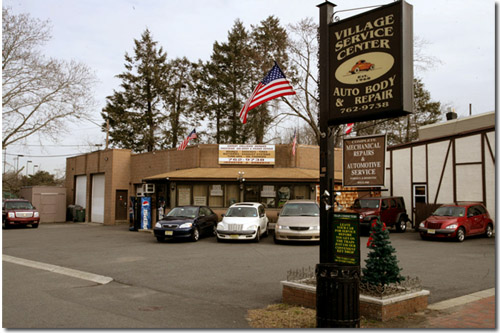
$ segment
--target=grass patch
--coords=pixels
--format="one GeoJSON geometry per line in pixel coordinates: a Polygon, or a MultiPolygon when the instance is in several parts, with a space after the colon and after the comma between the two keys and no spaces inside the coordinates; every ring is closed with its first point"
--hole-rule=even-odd
{"type": "Polygon", "coordinates": [[[312,309],[301,307],[284,304],[272,304],[263,309],[249,310],[247,318],[249,325],[253,328],[316,328],[316,311],[312,309]]]}

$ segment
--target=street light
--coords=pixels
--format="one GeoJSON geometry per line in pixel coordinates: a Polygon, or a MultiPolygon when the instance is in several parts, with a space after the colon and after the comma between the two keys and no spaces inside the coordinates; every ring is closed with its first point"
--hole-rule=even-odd
{"type": "Polygon", "coordinates": [[[28,163],[32,163],[31,159],[30,161],[29,159],[26,163],[26,176],[28,176],[28,163]]]}
{"type": "Polygon", "coordinates": [[[39,168],[39,165],[33,165],[33,176],[35,173],[35,168],[39,168]]]}

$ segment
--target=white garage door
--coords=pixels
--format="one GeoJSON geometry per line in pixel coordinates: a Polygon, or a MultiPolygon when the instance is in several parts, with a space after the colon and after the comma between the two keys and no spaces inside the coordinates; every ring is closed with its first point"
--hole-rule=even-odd
{"type": "Polygon", "coordinates": [[[81,175],[83,176],[77,176],[76,178],[75,193],[75,205],[79,205],[83,207],[84,208],[86,208],[86,195],[87,183],[87,179],[86,175],[81,175]]]}
{"type": "Polygon", "coordinates": [[[95,222],[102,223],[104,222],[104,204],[105,182],[105,174],[92,175],[92,186],[91,209],[91,222],[95,222]]]}

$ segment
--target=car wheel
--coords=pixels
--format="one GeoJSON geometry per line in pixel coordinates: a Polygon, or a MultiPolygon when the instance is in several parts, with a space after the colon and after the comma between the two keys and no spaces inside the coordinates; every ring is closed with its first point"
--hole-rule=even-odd
{"type": "Polygon", "coordinates": [[[212,236],[216,236],[217,232],[217,223],[213,225],[212,236]]]}
{"type": "Polygon", "coordinates": [[[38,228],[39,224],[38,223],[30,225],[33,227],[31,228],[38,228]]]}
{"type": "Polygon", "coordinates": [[[195,242],[199,240],[200,236],[200,234],[198,228],[194,227],[191,236],[191,241],[195,242]]]}
{"type": "Polygon", "coordinates": [[[4,229],[9,229],[10,227],[9,223],[6,221],[4,223],[4,229]]]}
{"type": "Polygon", "coordinates": [[[400,218],[396,225],[396,228],[398,232],[402,233],[406,231],[407,225],[407,221],[402,218],[400,218]]]}
{"type": "Polygon", "coordinates": [[[490,224],[488,224],[486,228],[485,237],[490,238],[492,237],[493,233],[493,226],[490,224]]]}
{"type": "Polygon", "coordinates": [[[275,244],[281,244],[282,242],[276,238],[276,233],[273,237],[273,240],[275,244]]]}
{"type": "Polygon", "coordinates": [[[157,241],[157,242],[161,243],[165,243],[165,238],[163,237],[156,237],[157,241]]]}
{"type": "Polygon", "coordinates": [[[422,240],[428,240],[428,237],[426,236],[422,233],[420,233],[420,236],[422,240]]]}
{"type": "Polygon", "coordinates": [[[256,234],[255,238],[254,239],[254,240],[257,244],[260,240],[260,228],[258,228],[256,234]]]}
{"type": "Polygon", "coordinates": [[[456,237],[456,241],[461,242],[463,242],[465,239],[465,229],[462,227],[460,227],[457,231],[456,237]]]}

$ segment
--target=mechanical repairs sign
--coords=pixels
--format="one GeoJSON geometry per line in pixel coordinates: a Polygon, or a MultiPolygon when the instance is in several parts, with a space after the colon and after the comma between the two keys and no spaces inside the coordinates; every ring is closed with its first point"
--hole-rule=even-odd
{"type": "Polygon", "coordinates": [[[334,23],[329,24],[330,83],[331,91],[328,124],[335,125],[384,118],[398,117],[412,112],[413,106],[413,47],[412,6],[404,1],[398,1],[334,23]]]}
{"type": "Polygon", "coordinates": [[[343,265],[360,265],[359,219],[359,214],[355,213],[339,212],[335,212],[333,215],[334,248],[334,262],[343,265]]]}
{"type": "Polygon", "coordinates": [[[275,165],[275,145],[253,145],[223,144],[219,144],[219,164],[247,164],[270,165],[275,165]]]}
{"type": "Polygon", "coordinates": [[[343,186],[363,187],[366,186],[385,186],[385,162],[386,140],[386,135],[380,135],[378,136],[373,136],[359,137],[344,139],[343,146],[343,186]]]}

